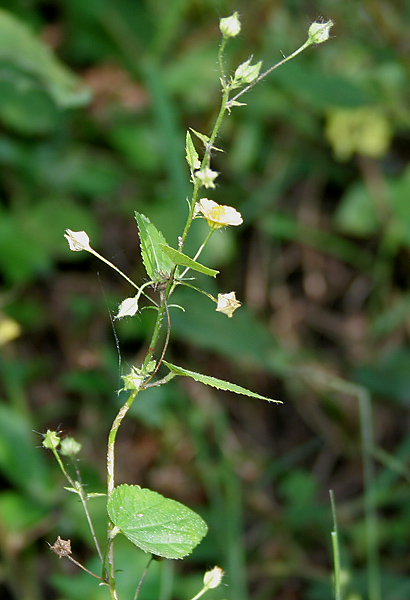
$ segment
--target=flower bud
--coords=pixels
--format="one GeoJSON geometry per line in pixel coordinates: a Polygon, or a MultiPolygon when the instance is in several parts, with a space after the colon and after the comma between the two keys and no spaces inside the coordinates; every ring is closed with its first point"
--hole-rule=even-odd
{"type": "Polygon", "coordinates": [[[140,389],[141,385],[146,377],[144,373],[139,369],[133,366],[130,371],[128,375],[125,375],[121,377],[124,383],[124,390],[134,391],[138,391],[140,389]]]}
{"type": "Polygon", "coordinates": [[[219,26],[224,38],[228,38],[237,36],[241,30],[241,24],[236,10],[230,17],[220,19],[219,26]]]}
{"type": "Polygon", "coordinates": [[[83,250],[90,251],[91,249],[89,237],[85,231],[81,231],[75,232],[69,229],[67,229],[64,235],[68,242],[71,251],[81,251],[83,250]]]}
{"type": "Polygon", "coordinates": [[[138,311],[138,296],[134,296],[136,297],[132,297],[124,299],[119,306],[117,315],[116,315],[115,319],[119,319],[128,316],[134,316],[138,311]]]}
{"type": "Polygon", "coordinates": [[[62,454],[66,456],[74,456],[80,452],[82,446],[81,443],[77,442],[73,437],[67,437],[62,440],[60,448],[61,455],[62,454]]]}
{"type": "Polygon", "coordinates": [[[234,77],[234,82],[238,84],[249,84],[256,80],[259,75],[260,70],[262,65],[262,60],[254,65],[251,64],[252,57],[237,67],[234,77]]]}
{"type": "Polygon", "coordinates": [[[47,430],[46,434],[44,434],[44,439],[42,443],[45,448],[50,449],[55,449],[59,446],[60,442],[60,437],[59,437],[57,432],[52,430],[47,430]]]}
{"type": "Polygon", "coordinates": [[[204,587],[208,589],[213,589],[219,586],[223,578],[224,572],[220,567],[216,566],[211,570],[206,572],[203,579],[204,587]]]}
{"type": "Polygon", "coordinates": [[[308,32],[308,38],[309,42],[313,44],[317,44],[322,43],[328,40],[330,36],[330,30],[334,23],[330,20],[326,22],[315,22],[310,25],[308,32]]]}

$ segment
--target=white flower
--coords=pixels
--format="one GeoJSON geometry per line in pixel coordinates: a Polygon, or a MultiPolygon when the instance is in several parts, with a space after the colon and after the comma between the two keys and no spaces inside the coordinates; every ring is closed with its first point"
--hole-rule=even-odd
{"type": "Polygon", "coordinates": [[[71,251],[83,251],[81,250],[91,251],[90,241],[88,236],[85,231],[81,231],[75,232],[67,228],[64,236],[67,240],[71,251]]]}
{"type": "Polygon", "coordinates": [[[240,213],[232,207],[218,204],[212,200],[203,197],[199,202],[198,208],[205,218],[209,226],[214,229],[230,225],[235,226],[242,224],[243,220],[240,213]]]}
{"type": "Polygon", "coordinates": [[[206,188],[215,188],[215,184],[214,181],[218,175],[218,172],[214,171],[207,167],[204,168],[204,169],[196,171],[195,174],[196,179],[200,181],[202,185],[206,188]]]}
{"type": "Polygon", "coordinates": [[[241,306],[241,303],[236,299],[236,295],[234,291],[227,294],[218,294],[218,299],[216,311],[221,312],[225,314],[230,318],[232,317],[234,311],[241,306]]]}
{"type": "Polygon", "coordinates": [[[240,33],[241,29],[241,25],[240,21],[238,17],[238,13],[236,11],[230,16],[225,18],[221,18],[219,24],[220,29],[222,33],[225,38],[234,37],[240,33]]]}
{"type": "Polygon", "coordinates": [[[124,299],[119,306],[117,315],[116,315],[115,319],[119,319],[128,316],[133,316],[137,313],[138,309],[138,302],[139,296],[134,296],[136,297],[132,297],[124,299]]]}

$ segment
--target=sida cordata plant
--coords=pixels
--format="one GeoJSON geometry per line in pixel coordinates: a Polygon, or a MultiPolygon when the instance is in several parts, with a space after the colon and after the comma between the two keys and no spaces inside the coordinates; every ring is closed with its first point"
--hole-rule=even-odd
{"type": "MultiPolygon", "coordinates": [[[[169,362],[165,358],[171,332],[171,311],[179,307],[170,304],[170,299],[177,286],[188,286],[205,295],[216,304],[216,310],[231,318],[240,305],[234,291],[220,294],[216,298],[193,283],[192,272],[215,278],[219,272],[197,261],[216,229],[231,226],[240,226],[243,221],[239,212],[233,207],[221,205],[201,194],[203,189],[212,191],[219,173],[211,169],[212,154],[217,149],[214,145],[224,118],[234,108],[245,105],[238,100],[263,78],[310,46],[325,42],[330,36],[331,21],[317,21],[310,26],[306,42],[290,55],[261,73],[262,62],[253,63],[251,58],[239,65],[231,76],[226,74],[224,63],[224,53],[227,43],[241,31],[241,24],[236,12],[229,17],[221,19],[219,25],[222,37],[218,55],[218,62],[222,96],[219,112],[210,136],[191,130],[186,133],[186,153],[193,193],[188,200],[186,223],[175,248],[169,245],[164,236],[144,214],[135,213],[140,241],[141,254],[148,280],[141,285],[136,284],[110,262],[93,249],[86,232],[67,229],[65,234],[70,250],[89,252],[122,275],[137,293],[121,301],[115,319],[132,317],[148,305],[156,311],[156,318],[143,362],[122,377],[127,399],[115,417],[108,435],[106,468],[107,476],[106,508],[107,516],[106,538],[102,546],[97,538],[87,505],[89,500],[99,494],[86,493],[74,459],[81,446],[72,438],[60,439],[59,432],[49,431],[44,435],[43,446],[52,451],[64,475],[69,483],[68,490],[77,494],[83,506],[97,552],[101,561],[101,574],[90,573],[106,588],[111,600],[119,600],[116,579],[114,540],[120,533],[140,549],[150,555],[148,566],[153,558],[182,559],[193,551],[207,532],[207,525],[201,517],[189,508],[154,491],[135,485],[115,485],[115,459],[116,437],[120,426],[136,397],[152,386],[163,386],[177,376],[191,378],[208,386],[273,402],[277,402],[231,383],[183,368],[169,362]],[[209,227],[205,238],[193,257],[183,253],[193,220],[199,218],[205,219],[209,227]],[[71,476],[63,463],[62,456],[73,459],[75,476],[71,476]],[[166,375],[161,377],[157,375],[160,365],[167,369],[166,375]],[[165,326],[166,331],[163,342],[160,333],[165,326]],[[202,149],[201,153],[196,149],[199,144],[202,149]]],[[[203,586],[194,599],[220,584],[223,574],[222,569],[215,567],[205,573],[203,586]]],[[[60,557],[67,557],[81,568],[86,569],[72,557],[70,540],[64,540],[59,536],[51,549],[60,557]]],[[[145,571],[136,582],[135,598],[137,598],[145,571]]]]}

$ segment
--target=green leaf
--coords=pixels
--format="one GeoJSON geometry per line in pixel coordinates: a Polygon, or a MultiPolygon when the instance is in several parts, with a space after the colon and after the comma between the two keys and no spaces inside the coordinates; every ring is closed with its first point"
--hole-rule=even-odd
{"type": "Polygon", "coordinates": [[[189,129],[194,133],[195,137],[196,135],[203,143],[206,147],[210,140],[210,138],[204,134],[198,132],[192,128],[189,129]]]}
{"type": "Polygon", "coordinates": [[[196,151],[189,131],[187,131],[186,138],[186,159],[189,166],[192,171],[200,168],[201,164],[198,153],[196,151]]]}
{"type": "Polygon", "coordinates": [[[175,500],[168,499],[157,493],[148,489],[143,489],[136,485],[131,486],[124,484],[115,488],[108,502],[108,513],[111,520],[118,529],[122,533],[133,543],[144,551],[162,557],[172,559],[178,559],[190,554],[206,534],[208,529],[206,524],[198,514],[175,500]]]}
{"type": "MultiPolygon", "coordinates": [[[[205,147],[207,147],[209,143],[210,139],[209,137],[202,133],[198,132],[192,128],[189,129],[203,142],[203,143],[205,147]]],[[[222,152],[224,151],[214,146],[212,146],[212,149],[216,151],[222,152]]]]}
{"type": "Polygon", "coordinates": [[[202,273],[209,276],[215,277],[219,272],[219,271],[209,268],[195,261],[186,255],[165,244],[160,244],[161,249],[171,260],[173,264],[178,264],[184,266],[202,273]]]}
{"type": "Polygon", "coordinates": [[[377,213],[377,209],[370,193],[364,183],[360,182],[356,182],[348,188],[337,208],[334,217],[335,223],[339,230],[346,234],[361,237],[367,237],[376,234],[380,228],[380,224],[377,213]]]}
{"type": "Polygon", "coordinates": [[[281,404],[283,402],[276,400],[260,395],[235,384],[209,376],[190,371],[169,363],[164,360],[163,362],[171,371],[177,375],[190,377],[194,380],[219,389],[232,392],[243,395],[281,404]]]}
{"type": "Polygon", "coordinates": [[[149,278],[155,282],[169,277],[174,265],[171,259],[161,250],[161,245],[167,246],[164,236],[156,228],[145,215],[135,212],[135,217],[137,221],[140,236],[142,260],[149,278]]]}
{"type": "MultiPolygon", "coordinates": [[[[90,100],[90,91],[82,83],[80,79],[73,74],[54,56],[52,52],[24,23],[8,12],[0,9],[0,62],[16,69],[14,81],[17,89],[22,83],[21,76],[26,84],[27,76],[32,78],[32,84],[47,91],[58,107],[63,108],[82,106],[90,100]],[[19,69],[22,76],[17,75],[19,69]]],[[[24,87],[19,90],[24,94],[24,87]]]]}

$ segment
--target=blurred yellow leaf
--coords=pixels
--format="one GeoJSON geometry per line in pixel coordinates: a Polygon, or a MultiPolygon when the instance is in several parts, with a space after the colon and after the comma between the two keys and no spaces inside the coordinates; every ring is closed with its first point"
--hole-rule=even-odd
{"type": "Polygon", "coordinates": [[[332,146],[336,158],[341,161],[347,161],[355,152],[374,159],[381,158],[388,150],[392,134],[390,123],[384,113],[378,107],[363,106],[358,108],[333,110],[328,114],[326,128],[326,136],[332,146]]]}
{"type": "Polygon", "coordinates": [[[18,322],[4,315],[0,315],[0,346],[4,345],[16,338],[21,334],[21,328],[18,322]]]}

